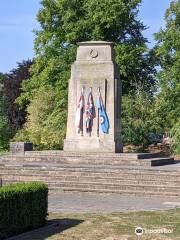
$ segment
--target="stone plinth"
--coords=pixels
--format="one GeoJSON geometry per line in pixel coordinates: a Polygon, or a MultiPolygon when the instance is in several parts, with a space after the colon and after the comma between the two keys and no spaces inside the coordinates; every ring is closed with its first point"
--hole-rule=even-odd
{"type": "Polygon", "coordinates": [[[64,151],[101,152],[122,152],[123,148],[121,138],[121,82],[119,76],[118,68],[115,62],[115,56],[113,44],[108,42],[83,42],[78,45],[76,60],[72,66],[71,71],[71,77],[69,81],[68,110],[68,117],[66,138],[64,142],[64,151]],[[105,109],[109,120],[109,125],[110,125],[108,133],[102,133],[100,129],[100,122],[98,118],[98,110],[96,107],[96,116],[93,122],[91,136],[85,132],[85,127],[86,115],[83,116],[83,134],[78,134],[75,125],[75,117],[78,103],[82,88],[84,91],[85,104],[86,104],[88,95],[91,88],[95,104],[98,97],[98,89],[100,89],[104,104],[105,109]]]}
{"type": "Polygon", "coordinates": [[[10,145],[10,150],[11,154],[24,154],[26,150],[27,151],[32,151],[33,149],[33,144],[30,142],[11,142],[10,145]]]}

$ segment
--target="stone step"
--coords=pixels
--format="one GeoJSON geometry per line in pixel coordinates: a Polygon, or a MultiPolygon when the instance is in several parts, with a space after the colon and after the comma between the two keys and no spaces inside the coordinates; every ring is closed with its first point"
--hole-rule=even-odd
{"type": "MultiPolygon", "coordinates": [[[[80,192],[99,193],[112,193],[126,195],[142,196],[153,197],[161,196],[175,197],[180,196],[180,192],[169,192],[165,191],[161,192],[155,191],[143,190],[137,191],[139,190],[134,190],[134,191],[126,189],[127,190],[107,189],[97,189],[91,188],[85,187],[87,188],[71,187],[73,186],[64,187],[50,184],[49,187],[49,192],[80,192]]],[[[11,181],[7,181],[6,180],[5,185],[14,184],[19,182],[17,181],[16,183],[15,181],[12,183],[11,181]]]]}
{"type": "Polygon", "coordinates": [[[58,170],[56,171],[62,170],[75,171],[75,172],[79,171],[94,172],[112,172],[116,173],[123,172],[130,172],[142,173],[140,172],[147,173],[158,173],[156,174],[163,173],[167,173],[180,174],[180,168],[171,168],[155,167],[137,166],[125,166],[127,165],[122,166],[102,165],[90,165],[78,164],[80,165],[74,164],[46,164],[30,163],[26,164],[22,163],[12,163],[14,162],[8,163],[4,163],[0,162],[0,169],[28,169],[32,169],[37,170],[35,169],[53,171],[58,170]]]}
{"type": "MultiPolygon", "coordinates": [[[[28,155],[33,156],[31,155],[36,156],[38,155],[43,156],[88,156],[86,155],[95,156],[110,156],[117,155],[115,156],[124,155],[124,153],[123,154],[121,153],[113,153],[109,152],[108,154],[108,152],[104,153],[102,152],[100,153],[96,152],[98,153],[89,152],[85,151],[87,152],[68,152],[61,150],[45,150],[41,151],[27,151],[23,154],[30,156],[28,155]]],[[[130,153],[132,155],[138,155],[135,153],[130,153]]],[[[127,155],[129,155],[129,153],[125,153],[127,155]]]]}
{"type": "Polygon", "coordinates": [[[75,158],[71,158],[71,159],[63,157],[58,159],[56,158],[35,158],[33,157],[27,158],[20,156],[22,157],[10,158],[1,158],[1,162],[4,163],[8,163],[12,162],[19,163],[28,163],[51,164],[51,163],[56,164],[83,164],[90,165],[88,164],[100,165],[98,164],[105,165],[150,165],[149,160],[148,158],[148,161],[140,160],[125,160],[119,159],[121,160],[111,159],[95,159],[85,158],[81,159],[75,158]]]}
{"type": "Polygon", "coordinates": [[[147,186],[150,185],[156,185],[167,186],[165,185],[171,186],[175,186],[179,187],[180,185],[180,179],[179,181],[175,180],[166,180],[162,181],[162,179],[143,179],[143,182],[142,179],[130,179],[132,178],[127,179],[107,177],[106,178],[100,177],[74,176],[63,175],[61,176],[51,176],[45,175],[47,176],[37,174],[29,175],[31,174],[18,173],[11,175],[3,173],[1,173],[2,180],[3,182],[8,180],[13,182],[14,181],[34,181],[39,180],[37,181],[52,182],[57,182],[67,181],[67,182],[71,181],[79,183],[79,182],[102,183],[113,183],[121,185],[132,184],[137,184],[137,185],[142,183],[147,186]]]}
{"type": "Polygon", "coordinates": [[[38,163],[42,164],[42,165],[47,163],[52,164],[50,163],[57,164],[85,164],[90,165],[88,164],[99,165],[110,165],[117,166],[121,165],[140,166],[159,166],[168,164],[172,164],[174,163],[174,159],[172,158],[154,158],[150,159],[130,160],[116,160],[92,159],[83,159],[82,161],[79,159],[70,160],[66,159],[37,159],[31,158],[29,159],[31,160],[22,158],[16,159],[12,159],[3,158],[5,159],[1,159],[1,163],[13,163],[11,162],[20,163],[26,163],[24,162],[31,163],[38,163]]]}
{"type": "Polygon", "coordinates": [[[74,191],[87,192],[85,191],[94,192],[111,192],[123,194],[132,193],[138,195],[142,194],[149,196],[153,191],[155,196],[156,195],[180,196],[180,171],[173,169],[163,169],[163,167],[135,166],[124,166],[126,165],[116,166],[111,165],[75,164],[44,163],[26,162],[0,161],[0,176],[2,174],[3,184],[32,181],[42,181],[47,183],[52,191],[74,191]]]}
{"type": "Polygon", "coordinates": [[[94,167],[96,166],[91,167],[75,166],[74,167],[65,165],[61,166],[50,166],[41,166],[35,165],[37,166],[31,165],[12,165],[4,166],[0,165],[0,171],[3,172],[7,171],[10,174],[22,172],[31,172],[32,174],[41,172],[44,174],[58,175],[62,173],[71,174],[78,174],[90,176],[94,176],[98,174],[105,176],[111,176],[118,177],[121,175],[123,175],[127,177],[128,175],[133,176],[133,175],[137,176],[139,175],[148,176],[163,177],[171,179],[174,178],[176,179],[180,177],[180,173],[179,171],[171,170],[164,170],[148,168],[118,168],[113,167],[109,168],[105,167],[94,167]]]}
{"type": "Polygon", "coordinates": [[[162,154],[160,153],[115,153],[93,153],[68,153],[61,151],[57,154],[49,153],[45,154],[44,151],[38,154],[35,152],[25,152],[25,154],[18,155],[14,155],[8,154],[10,155],[4,155],[0,157],[12,159],[24,158],[30,161],[32,159],[71,159],[107,159],[126,160],[131,160],[146,159],[153,158],[162,157],[162,154]]]}
{"type": "Polygon", "coordinates": [[[72,187],[87,188],[100,189],[119,190],[128,190],[135,191],[133,190],[142,191],[150,191],[165,192],[163,191],[170,192],[176,192],[180,193],[180,185],[179,187],[175,186],[169,186],[153,185],[149,185],[147,186],[143,184],[127,184],[121,185],[114,183],[108,183],[104,184],[105,183],[80,182],[81,183],[67,181],[66,182],[54,183],[48,183],[52,186],[54,185],[59,188],[64,187],[72,187]]]}
{"type": "Polygon", "coordinates": [[[111,194],[109,193],[117,194],[135,196],[158,197],[158,196],[160,197],[164,196],[165,197],[170,197],[174,198],[175,197],[179,197],[180,195],[180,193],[173,192],[169,192],[163,191],[164,192],[147,191],[140,191],[134,190],[136,191],[122,190],[118,190],[100,189],[96,189],[88,188],[84,189],[76,187],[77,188],[67,187],[61,187],[59,190],[56,186],[54,187],[50,186],[49,191],[52,192],[58,192],[56,191],[65,192],[81,192],[98,193],[104,193],[111,194]]]}
{"type": "Polygon", "coordinates": [[[141,170],[143,171],[135,170],[127,170],[123,171],[123,169],[113,170],[115,169],[96,169],[96,172],[92,169],[85,169],[81,168],[79,169],[75,168],[75,169],[71,168],[69,169],[64,167],[59,169],[49,169],[29,168],[25,167],[23,168],[20,166],[15,168],[11,166],[11,167],[2,168],[0,167],[2,174],[9,174],[11,175],[15,174],[38,175],[43,176],[41,175],[47,176],[56,177],[64,175],[71,176],[75,176],[79,177],[83,176],[96,177],[106,178],[108,177],[129,179],[138,179],[142,180],[147,179],[152,179],[156,180],[157,179],[173,181],[178,181],[180,180],[180,176],[179,172],[174,172],[153,171],[141,170]],[[106,171],[101,171],[104,170],[106,171]]]}
{"type": "Polygon", "coordinates": [[[29,151],[25,152],[25,155],[30,156],[39,156],[37,155],[44,156],[54,156],[77,157],[85,157],[87,156],[100,158],[98,157],[110,158],[108,157],[112,158],[131,159],[142,159],[153,158],[162,156],[162,154],[161,152],[153,153],[100,153],[84,152],[79,153],[75,152],[71,152],[57,151],[47,150],[49,151],[29,151]]]}
{"type": "MultiPolygon", "coordinates": [[[[154,159],[149,159],[148,164],[148,165],[153,166],[161,166],[170,164],[174,164],[175,162],[174,163],[174,158],[152,158],[154,159]]],[[[147,160],[144,160],[145,163],[147,160]]]]}
{"type": "Polygon", "coordinates": [[[111,165],[118,166],[122,165],[139,166],[158,166],[168,164],[173,164],[175,159],[171,158],[163,157],[161,153],[79,153],[59,151],[32,151],[28,151],[24,154],[18,155],[4,155],[0,157],[0,161],[6,163],[4,162],[29,163],[39,163],[43,164],[47,163],[62,164],[85,164],[90,165],[88,164],[101,165],[111,165]]]}
{"type": "MultiPolygon", "coordinates": [[[[87,182],[89,183],[83,182],[79,183],[75,182],[70,182],[64,182],[56,183],[51,182],[47,182],[47,185],[48,183],[50,189],[54,189],[62,191],[63,190],[68,188],[71,189],[79,189],[79,191],[87,191],[100,190],[104,192],[107,190],[113,192],[120,191],[125,193],[128,191],[131,193],[137,191],[145,194],[149,192],[154,192],[155,194],[154,195],[160,194],[163,195],[167,193],[170,195],[175,196],[179,195],[180,197],[180,187],[172,186],[167,186],[155,185],[157,186],[151,185],[147,186],[143,184],[131,184],[121,185],[113,183],[105,183],[107,184],[99,183],[93,183],[87,182]]],[[[27,181],[15,181],[7,180],[6,182],[5,180],[5,185],[9,184],[10,183],[25,182],[29,182],[27,181]]]]}

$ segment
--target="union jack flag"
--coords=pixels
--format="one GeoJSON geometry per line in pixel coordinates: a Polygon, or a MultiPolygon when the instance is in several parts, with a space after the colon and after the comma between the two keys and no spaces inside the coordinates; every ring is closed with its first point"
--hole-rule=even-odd
{"type": "Polygon", "coordinates": [[[83,90],[79,99],[79,100],[76,112],[75,121],[75,126],[77,129],[77,131],[78,133],[83,132],[83,121],[84,105],[84,99],[83,90]]]}
{"type": "Polygon", "coordinates": [[[91,133],[92,132],[93,120],[95,117],[96,116],[95,111],[95,109],[93,97],[91,89],[90,92],[88,96],[87,104],[86,109],[86,131],[87,133],[91,133]]]}

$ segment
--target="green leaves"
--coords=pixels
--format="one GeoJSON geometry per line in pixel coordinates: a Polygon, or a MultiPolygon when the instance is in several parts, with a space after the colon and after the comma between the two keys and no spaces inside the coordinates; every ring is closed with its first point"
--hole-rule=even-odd
{"type": "Polygon", "coordinates": [[[0,74],[0,152],[7,149],[8,147],[8,142],[11,136],[11,132],[9,127],[8,124],[8,120],[5,111],[5,104],[3,92],[3,86],[4,76],[1,72],[0,74]]]}
{"type": "Polygon", "coordinates": [[[25,108],[28,102],[28,101],[23,105],[21,107],[16,104],[16,98],[20,95],[21,91],[21,86],[22,82],[29,79],[30,77],[30,67],[31,67],[33,63],[30,59],[26,61],[22,61],[20,64],[19,62],[17,68],[13,69],[10,73],[6,74],[5,74],[3,82],[3,93],[5,105],[5,111],[9,124],[10,128],[11,128],[15,131],[21,128],[25,121],[26,115],[25,108]]]}
{"type": "Polygon", "coordinates": [[[173,127],[170,132],[171,140],[170,138],[171,148],[171,152],[175,154],[180,155],[180,118],[178,121],[173,127]]]}
{"type": "Polygon", "coordinates": [[[137,17],[138,11],[138,7],[142,0],[50,0],[42,0],[40,9],[37,15],[37,20],[42,28],[36,32],[35,47],[35,61],[31,71],[32,76],[30,80],[23,83],[22,88],[23,92],[17,101],[20,105],[25,105],[29,100],[28,114],[28,118],[23,130],[18,133],[15,139],[23,138],[24,132],[32,142],[39,148],[62,148],[64,135],[65,137],[68,88],[68,81],[70,77],[71,64],[75,61],[77,42],[83,41],[98,40],[113,41],[116,47],[116,60],[120,67],[121,78],[123,82],[123,94],[130,92],[134,93],[139,90],[151,92],[155,81],[153,77],[154,69],[152,54],[148,50],[146,46],[146,41],[141,32],[146,28],[143,24],[137,17]],[[53,105],[50,104],[53,100],[53,105]]]}
{"type": "Polygon", "coordinates": [[[167,9],[165,17],[166,25],[165,29],[161,29],[155,36],[157,43],[155,49],[156,55],[159,60],[160,65],[161,69],[157,76],[159,81],[159,93],[156,97],[156,100],[154,112],[158,123],[161,129],[168,132],[172,133],[173,139],[171,149],[174,153],[179,153],[180,141],[178,133],[179,129],[180,109],[180,2],[175,0],[170,2],[170,7],[167,9]]]}
{"type": "Polygon", "coordinates": [[[48,189],[47,185],[39,182],[33,182],[29,183],[20,183],[12,185],[5,186],[0,188],[0,239],[4,239],[10,236],[24,232],[28,230],[34,229],[39,227],[45,224],[47,215],[48,199],[48,189]]]}
{"type": "Polygon", "coordinates": [[[180,1],[172,1],[169,8],[166,12],[165,18],[166,22],[166,28],[160,30],[160,32],[155,35],[157,41],[157,45],[155,49],[156,50],[156,54],[159,59],[161,69],[157,76],[159,81],[160,92],[157,98],[159,102],[161,102],[160,108],[158,114],[164,115],[163,122],[163,127],[169,130],[171,129],[173,125],[177,123],[177,122],[180,117],[180,21],[177,20],[180,19],[180,1]]]}
{"type": "MultiPolygon", "coordinates": [[[[71,48],[75,48],[76,43],[80,41],[95,40],[113,41],[117,47],[117,61],[120,66],[121,78],[123,82],[123,93],[126,93],[130,90],[136,91],[139,83],[142,89],[142,86],[146,85],[144,90],[148,91],[155,81],[152,76],[154,72],[154,64],[149,65],[149,58],[150,54],[146,46],[146,39],[143,38],[142,32],[145,28],[142,22],[137,19],[138,9],[141,0],[106,0],[102,1],[92,0],[64,0],[50,1],[44,0],[42,3],[42,7],[38,13],[37,17],[42,29],[36,32],[35,48],[40,66],[35,66],[34,70],[40,69],[39,73],[49,66],[49,62],[53,58],[67,55],[71,48]],[[66,48],[66,54],[62,53],[66,48]]],[[[69,63],[72,63],[75,57],[75,51],[70,60],[70,62],[65,59],[63,65],[66,69],[66,66],[70,67],[69,63]]],[[[51,79],[53,78],[53,74],[51,74],[51,79]]],[[[48,72],[46,76],[48,79],[48,72]]],[[[45,76],[43,78],[45,81],[45,76]]],[[[61,63],[60,61],[59,68],[61,63]]]]}
{"type": "Polygon", "coordinates": [[[59,93],[55,87],[45,85],[41,87],[36,93],[27,109],[28,116],[27,121],[25,125],[25,129],[18,132],[14,138],[17,141],[21,141],[25,139],[29,141],[33,142],[36,149],[62,149],[63,145],[63,140],[65,136],[66,124],[66,109],[63,108],[64,104],[66,107],[67,103],[62,102],[62,94],[60,100],[58,95],[59,93]]]}
{"type": "Polygon", "coordinates": [[[143,148],[148,145],[149,141],[149,135],[154,129],[153,130],[152,120],[151,115],[152,117],[152,99],[150,95],[145,92],[140,92],[135,95],[134,96],[129,94],[129,95],[124,96],[122,100],[122,128],[123,140],[124,144],[133,144],[137,146],[141,146],[143,148]]]}

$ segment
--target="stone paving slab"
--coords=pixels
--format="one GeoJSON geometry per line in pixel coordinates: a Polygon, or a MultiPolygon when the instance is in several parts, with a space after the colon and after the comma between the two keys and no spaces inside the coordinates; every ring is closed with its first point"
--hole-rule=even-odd
{"type": "Polygon", "coordinates": [[[159,198],[155,198],[131,196],[127,196],[115,194],[102,194],[80,193],[67,193],[61,192],[63,193],[49,193],[49,212],[70,212],[74,213],[75,212],[80,213],[84,212],[91,213],[100,212],[104,213],[117,212],[123,212],[144,211],[148,211],[165,210],[180,207],[180,198],[171,198],[165,197],[159,198]]]}

